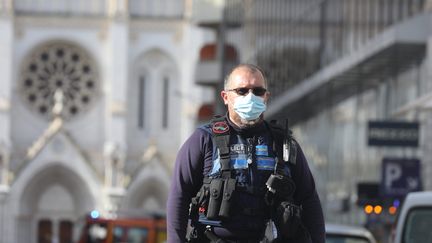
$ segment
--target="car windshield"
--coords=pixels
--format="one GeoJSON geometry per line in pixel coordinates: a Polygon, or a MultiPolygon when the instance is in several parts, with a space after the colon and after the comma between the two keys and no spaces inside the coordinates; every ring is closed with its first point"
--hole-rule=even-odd
{"type": "Polygon", "coordinates": [[[326,243],[370,243],[370,242],[367,238],[350,236],[344,235],[337,235],[327,234],[326,237],[326,243]]]}
{"type": "Polygon", "coordinates": [[[431,243],[432,241],[432,209],[431,207],[425,207],[423,208],[414,208],[408,213],[406,222],[404,226],[403,235],[403,243],[431,243]]]}

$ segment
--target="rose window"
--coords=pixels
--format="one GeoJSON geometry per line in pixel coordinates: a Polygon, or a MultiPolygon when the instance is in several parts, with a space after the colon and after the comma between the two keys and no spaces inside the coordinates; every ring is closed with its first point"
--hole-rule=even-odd
{"type": "Polygon", "coordinates": [[[63,108],[60,115],[63,119],[68,119],[84,112],[93,104],[99,91],[98,74],[94,62],[86,52],[76,46],[65,43],[55,43],[45,45],[33,51],[30,55],[24,62],[22,69],[22,75],[20,81],[20,85],[22,97],[31,109],[45,117],[50,119],[52,116],[52,109],[55,103],[54,95],[57,90],[62,91],[63,97],[62,102],[63,108]]]}

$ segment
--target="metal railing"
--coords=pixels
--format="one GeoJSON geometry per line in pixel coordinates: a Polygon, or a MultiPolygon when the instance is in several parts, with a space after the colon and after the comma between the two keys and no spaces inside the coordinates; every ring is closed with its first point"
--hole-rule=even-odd
{"type": "Polygon", "coordinates": [[[16,15],[62,15],[95,16],[105,16],[108,11],[108,1],[102,0],[72,0],[74,1],[66,0],[15,0],[13,8],[16,15]]]}
{"type": "Polygon", "coordinates": [[[183,0],[129,0],[129,12],[132,17],[143,18],[183,18],[185,9],[184,3],[185,4],[183,0]]]}
{"type": "MultiPolygon", "coordinates": [[[[13,0],[13,10],[16,15],[39,15],[74,16],[110,16],[117,13],[129,15],[134,18],[182,18],[184,15],[184,0],[102,0],[13,0]]],[[[0,11],[2,7],[2,2],[8,0],[0,0],[0,11]]]]}
{"type": "Polygon", "coordinates": [[[379,33],[391,26],[423,11],[424,0],[270,0],[254,0],[248,1],[228,0],[227,16],[231,16],[229,21],[242,23],[242,30],[251,49],[246,61],[257,63],[266,71],[270,81],[270,88],[275,96],[295,85],[327,65],[357,49],[379,33]],[[242,14],[230,14],[229,4],[236,6],[232,11],[239,11],[237,5],[241,4],[242,14]]]}

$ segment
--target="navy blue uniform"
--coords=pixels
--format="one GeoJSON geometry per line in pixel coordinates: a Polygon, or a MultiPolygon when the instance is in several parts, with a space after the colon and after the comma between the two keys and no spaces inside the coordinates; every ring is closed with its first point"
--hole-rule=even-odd
{"type": "MultiPolygon", "coordinates": [[[[182,146],[177,156],[167,207],[168,243],[184,242],[188,222],[189,208],[190,203],[202,186],[204,177],[218,172],[214,165],[215,156],[213,152],[215,150],[211,134],[205,126],[196,130],[182,146]]],[[[240,129],[228,120],[231,130],[231,153],[231,165],[236,169],[237,179],[244,178],[237,184],[241,187],[242,182],[252,183],[258,188],[265,188],[266,177],[270,175],[274,167],[271,160],[274,155],[270,147],[260,146],[260,143],[270,144],[269,138],[270,130],[263,122],[249,129],[240,129]],[[247,144],[253,137],[257,148],[254,168],[260,173],[246,173],[248,158],[244,156],[241,146],[235,147],[239,140],[247,144]],[[256,141],[260,139],[265,141],[256,141]]],[[[294,202],[303,207],[302,220],[309,232],[314,243],[325,243],[323,215],[320,202],[315,187],[314,180],[302,151],[298,145],[295,165],[291,166],[291,174],[297,188],[294,194],[294,202]]],[[[224,238],[241,238],[261,235],[265,227],[265,223],[260,216],[246,218],[246,217],[234,217],[221,227],[215,227],[215,233],[224,238]]],[[[259,208],[263,201],[250,199],[249,201],[237,202],[236,208],[242,207],[249,208],[253,211],[254,207],[259,208]]]]}

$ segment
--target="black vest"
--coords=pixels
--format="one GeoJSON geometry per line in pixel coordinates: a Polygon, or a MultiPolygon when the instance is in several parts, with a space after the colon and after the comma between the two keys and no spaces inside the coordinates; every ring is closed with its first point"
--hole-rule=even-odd
{"type": "MultiPolygon", "coordinates": [[[[213,147],[213,164],[212,169],[204,179],[202,194],[205,190],[210,191],[210,184],[212,180],[228,177],[235,179],[235,191],[230,199],[230,217],[222,219],[208,219],[206,216],[206,208],[200,208],[198,222],[205,225],[209,225],[238,230],[253,231],[263,231],[269,218],[270,218],[272,209],[265,197],[267,190],[266,183],[271,174],[275,173],[276,163],[281,160],[282,150],[282,144],[277,146],[275,140],[281,140],[280,134],[275,133],[268,123],[261,124],[262,127],[250,136],[238,133],[236,130],[229,126],[227,122],[219,120],[220,123],[215,126],[215,122],[201,127],[205,131],[212,135],[213,147]],[[221,169],[225,166],[220,161],[227,158],[229,162],[229,176],[221,169]],[[226,140],[225,144],[217,136],[223,136],[226,140]]],[[[291,178],[291,173],[288,163],[281,163],[283,168],[279,168],[280,172],[291,178]]],[[[204,204],[209,202],[204,199],[204,204]]]]}

